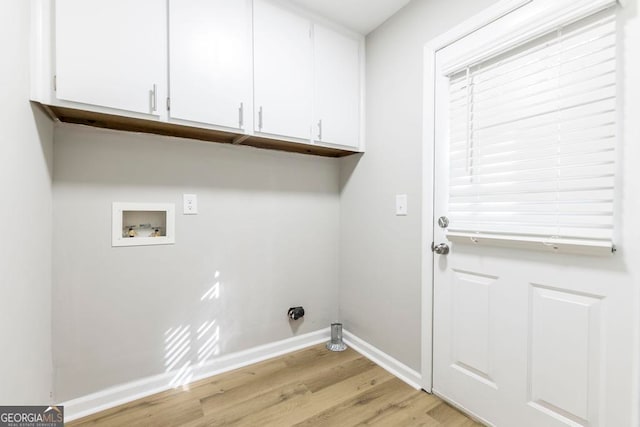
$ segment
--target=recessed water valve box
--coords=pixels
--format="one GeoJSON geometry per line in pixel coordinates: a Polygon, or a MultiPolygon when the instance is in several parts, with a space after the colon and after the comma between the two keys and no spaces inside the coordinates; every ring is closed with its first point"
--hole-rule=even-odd
{"type": "Polygon", "coordinates": [[[168,203],[132,203],[114,202],[112,213],[112,247],[171,244],[175,243],[175,205],[168,203]]]}

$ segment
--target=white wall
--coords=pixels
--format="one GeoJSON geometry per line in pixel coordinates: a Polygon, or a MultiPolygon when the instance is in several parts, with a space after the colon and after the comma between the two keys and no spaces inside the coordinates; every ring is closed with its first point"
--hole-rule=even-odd
{"type": "Polygon", "coordinates": [[[165,331],[180,326],[192,328],[191,348],[182,361],[198,362],[197,351],[201,346],[194,334],[203,322],[217,321],[207,334],[211,335],[219,327],[218,355],[222,355],[328,327],[338,316],[339,165],[338,160],[242,147],[94,129],[86,127],[64,126],[56,129],[54,149],[54,354],[56,397],[59,402],[165,371],[165,331]],[[111,248],[111,208],[113,202],[168,202],[176,204],[176,245],[111,248]],[[198,194],[199,216],[182,215],[182,193],[198,194]],[[295,330],[286,317],[288,307],[302,304],[308,313],[295,330]],[[218,282],[220,290],[207,293],[218,282]]]}
{"type": "Polygon", "coordinates": [[[421,195],[423,47],[425,43],[491,4],[494,0],[414,0],[366,38],[367,52],[366,153],[361,158],[349,157],[342,160],[341,233],[340,314],[346,329],[416,370],[420,371],[421,265],[421,195]],[[395,194],[408,194],[409,216],[395,216],[395,194]]]}
{"type": "Polygon", "coordinates": [[[0,107],[0,283],[0,405],[49,403],[52,378],[51,347],[51,210],[52,128],[51,121],[29,103],[29,2],[22,0],[3,1],[0,17],[0,51],[2,55],[0,70],[0,90],[3,95],[0,107]]]}

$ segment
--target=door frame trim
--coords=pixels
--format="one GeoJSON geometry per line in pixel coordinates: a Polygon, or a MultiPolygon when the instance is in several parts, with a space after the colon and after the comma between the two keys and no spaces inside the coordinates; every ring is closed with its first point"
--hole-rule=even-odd
{"type": "Polygon", "coordinates": [[[421,277],[421,358],[422,388],[428,392],[432,392],[433,378],[433,273],[433,254],[431,250],[431,242],[433,242],[435,217],[434,208],[434,173],[435,127],[434,123],[435,107],[435,57],[437,52],[444,48],[534,0],[502,0],[426,43],[424,47],[423,113],[422,160],[422,236],[421,277]]]}

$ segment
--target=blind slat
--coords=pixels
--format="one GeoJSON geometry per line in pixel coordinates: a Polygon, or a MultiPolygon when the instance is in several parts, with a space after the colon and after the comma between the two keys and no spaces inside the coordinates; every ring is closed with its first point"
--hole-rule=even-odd
{"type": "Polygon", "coordinates": [[[454,236],[491,236],[495,239],[546,242],[552,235],[555,242],[570,238],[570,245],[610,246],[613,232],[616,159],[616,23],[614,7],[548,34],[515,49],[449,76],[449,235],[454,236]]]}

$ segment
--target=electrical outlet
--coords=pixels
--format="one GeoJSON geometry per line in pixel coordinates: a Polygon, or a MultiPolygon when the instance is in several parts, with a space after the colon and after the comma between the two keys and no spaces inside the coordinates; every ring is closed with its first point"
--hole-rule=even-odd
{"type": "Polygon", "coordinates": [[[399,194],[397,195],[396,196],[396,215],[399,216],[406,216],[408,213],[408,206],[407,195],[405,194],[399,194]]]}
{"type": "Polygon", "coordinates": [[[197,194],[183,194],[183,213],[186,215],[194,215],[198,213],[197,198],[197,194]]]}

